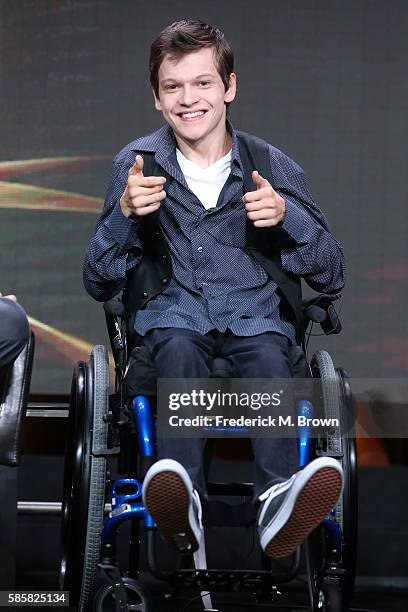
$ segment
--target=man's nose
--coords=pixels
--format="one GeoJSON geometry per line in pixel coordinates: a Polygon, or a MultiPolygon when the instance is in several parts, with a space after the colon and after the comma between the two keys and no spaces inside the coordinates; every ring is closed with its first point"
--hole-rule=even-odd
{"type": "Polygon", "coordinates": [[[180,103],[186,106],[190,106],[194,104],[199,98],[197,90],[196,92],[193,87],[187,85],[182,88],[180,94],[180,103]]]}

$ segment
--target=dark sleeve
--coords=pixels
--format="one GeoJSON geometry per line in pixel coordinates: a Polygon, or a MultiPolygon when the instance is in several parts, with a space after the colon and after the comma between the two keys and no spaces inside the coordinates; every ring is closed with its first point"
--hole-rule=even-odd
{"type": "MultiPolygon", "coordinates": [[[[326,217],[313,200],[309,192],[303,170],[297,163],[285,156],[284,164],[279,159],[281,170],[279,184],[276,190],[285,200],[286,212],[284,221],[281,227],[289,238],[281,252],[282,268],[303,278],[310,287],[318,292],[331,293],[339,292],[344,287],[345,279],[345,260],[343,250],[331,232],[326,217]]],[[[271,165],[277,161],[271,156],[271,165]]]]}
{"type": "Polygon", "coordinates": [[[96,225],[94,236],[89,242],[84,261],[83,277],[85,288],[92,297],[99,301],[105,301],[118,294],[125,284],[127,273],[140,262],[142,251],[138,234],[138,221],[125,217],[122,212],[119,201],[125,189],[131,161],[129,159],[129,164],[120,164],[115,161],[113,162],[111,179],[107,191],[103,211],[96,225]]]}

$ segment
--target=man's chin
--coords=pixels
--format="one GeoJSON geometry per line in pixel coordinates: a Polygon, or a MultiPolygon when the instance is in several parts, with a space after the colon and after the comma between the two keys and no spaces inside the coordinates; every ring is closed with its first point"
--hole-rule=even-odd
{"type": "Polygon", "coordinates": [[[199,129],[184,129],[177,127],[173,126],[173,130],[176,136],[189,143],[194,143],[203,140],[207,134],[206,130],[199,129]]]}

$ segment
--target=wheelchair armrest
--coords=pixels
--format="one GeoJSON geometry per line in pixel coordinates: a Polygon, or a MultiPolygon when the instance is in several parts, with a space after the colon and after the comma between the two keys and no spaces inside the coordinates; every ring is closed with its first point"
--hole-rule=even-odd
{"type": "Polygon", "coordinates": [[[103,304],[108,332],[109,337],[115,364],[124,371],[132,349],[137,345],[139,337],[134,329],[134,313],[130,312],[123,300],[123,294],[122,297],[116,297],[109,300],[103,304]]]}
{"type": "Polygon", "coordinates": [[[310,321],[312,321],[320,324],[325,334],[328,335],[337,334],[341,332],[342,326],[338,315],[332,303],[341,297],[341,294],[319,294],[319,295],[310,299],[303,300],[302,305],[303,321],[305,330],[310,321]]]}
{"type": "Polygon", "coordinates": [[[115,364],[116,364],[123,372],[126,366],[127,356],[127,345],[125,315],[125,308],[122,301],[119,299],[113,298],[103,304],[108,333],[115,364]]]}

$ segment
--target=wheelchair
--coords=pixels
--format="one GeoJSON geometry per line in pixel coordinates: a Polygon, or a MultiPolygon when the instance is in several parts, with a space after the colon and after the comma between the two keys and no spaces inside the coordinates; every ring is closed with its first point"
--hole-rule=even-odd
{"type": "MultiPolygon", "coordinates": [[[[294,376],[314,379],[321,389],[321,414],[340,423],[322,432],[303,429],[298,434],[299,462],[301,467],[317,456],[332,456],[342,464],[345,481],[343,493],[333,510],[290,559],[290,564],[283,572],[274,570],[270,559],[262,555],[260,569],[236,569],[191,567],[191,555],[180,555],[175,569],[161,569],[157,556],[157,529],[143,504],[141,494],[144,475],[155,460],[154,398],[156,390],[155,369],[143,347],[135,346],[132,316],[126,306],[126,288],[122,300],[114,299],[103,304],[115,363],[116,380],[114,393],[109,394],[109,366],[107,349],[101,345],[94,347],[88,362],[77,363],[73,374],[65,461],[62,512],[62,557],[60,569],[60,588],[70,592],[70,603],[80,611],[129,610],[150,611],[149,598],[138,579],[140,571],[141,535],[146,545],[147,566],[153,576],[168,583],[174,592],[186,589],[197,591],[205,610],[213,610],[211,596],[218,591],[250,591],[258,602],[275,602],[279,600],[281,586],[296,577],[302,567],[307,577],[309,604],[304,608],[311,611],[340,612],[349,608],[353,594],[356,560],[357,520],[357,466],[352,395],[346,370],[335,367],[329,353],[319,350],[307,361],[305,337],[314,323],[319,323],[326,334],[339,333],[342,326],[332,303],[340,296],[320,295],[303,303],[303,346],[294,347],[292,358],[294,376]],[[116,555],[116,538],[119,526],[128,521],[131,525],[128,572],[121,572],[116,555]],[[140,377],[129,401],[125,376],[130,363],[135,364],[140,377]],[[111,472],[112,462],[116,462],[118,474],[127,477],[112,479],[111,472]]],[[[241,515],[236,508],[225,516],[234,516],[228,526],[239,525],[243,516],[245,525],[255,523],[255,509],[249,511],[252,483],[207,482],[208,495],[238,496],[244,499],[241,515]]],[[[298,415],[313,416],[315,408],[309,398],[297,400],[298,415]]],[[[227,376],[224,360],[215,359],[211,377],[227,376]]],[[[206,507],[209,524],[219,524],[217,520],[211,523],[211,498],[206,507]]],[[[208,456],[203,465],[208,468],[208,456]]]]}

